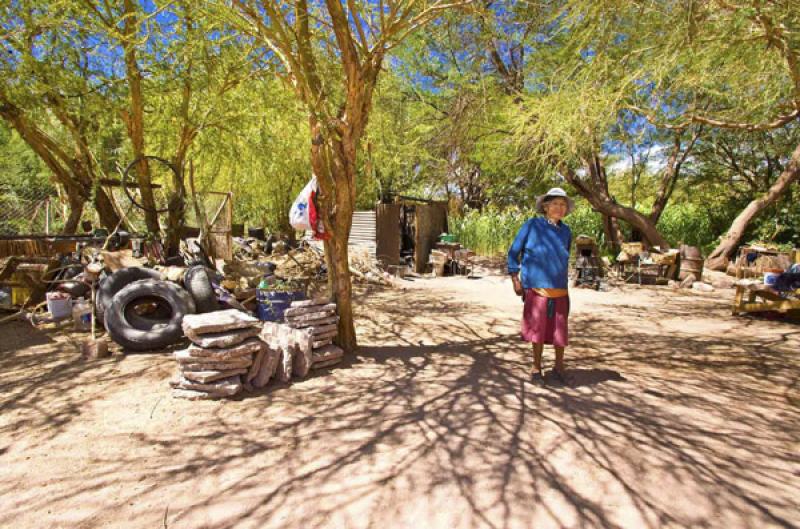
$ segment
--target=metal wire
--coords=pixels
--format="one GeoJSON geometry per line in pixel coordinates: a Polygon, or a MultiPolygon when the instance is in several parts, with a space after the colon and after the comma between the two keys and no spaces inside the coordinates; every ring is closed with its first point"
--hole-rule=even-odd
{"type": "Polygon", "coordinates": [[[43,234],[58,232],[63,224],[63,211],[55,191],[50,189],[25,187],[0,184],[0,235],[43,234]]]}

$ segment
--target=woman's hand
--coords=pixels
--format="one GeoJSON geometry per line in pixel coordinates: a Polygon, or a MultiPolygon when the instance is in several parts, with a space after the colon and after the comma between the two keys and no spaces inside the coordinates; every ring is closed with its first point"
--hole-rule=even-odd
{"type": "Polygon", "coordinates": [[[523,296],[524,292],[520,279],[518,274],[512,274],[511,277],[514,290],[515,294],[519,296],[523,296]]]}

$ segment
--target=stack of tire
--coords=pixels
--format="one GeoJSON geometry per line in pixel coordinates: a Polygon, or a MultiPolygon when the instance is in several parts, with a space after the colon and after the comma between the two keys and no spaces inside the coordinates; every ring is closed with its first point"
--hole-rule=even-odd
{"type": "Polygon", "coordinates": [[[165,348],[183,339],[182,322],[184,315],[219,310],[219,305],[211,281],[212,271],[198,264],[187,269],[181,284],[163,280],[161,273],[155,270],[141,267],[131,267],[118,270],[104,279],[99,286],[96,297],[97,316],[104,321],[104,325],[111,339],[126,349],[133,351],[145,351],[165,348]]]}

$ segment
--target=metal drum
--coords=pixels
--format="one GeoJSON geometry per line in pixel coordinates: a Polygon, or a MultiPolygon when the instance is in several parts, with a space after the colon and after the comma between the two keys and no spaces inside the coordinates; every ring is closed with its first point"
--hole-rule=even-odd
{"type": "Polygon", "coordinates": [[[680,260],[679,280],[683,280],[690,275],[694,276],[694,279],[698,281],[702,280],[703,266],[704,259],[700,258],[696,258],[682,257],[680,260]]]}

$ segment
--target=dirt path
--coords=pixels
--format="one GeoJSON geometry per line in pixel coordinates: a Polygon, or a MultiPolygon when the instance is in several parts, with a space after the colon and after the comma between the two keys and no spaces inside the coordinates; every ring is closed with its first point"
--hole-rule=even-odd
{"type": "Polygon", "coordinates": [[[0,527],[223,528],[417,528],[678,527],[800,527],[797,500],[800,495],[800,391],[798,387],[800,332],[798,325],[728,316],[729,295],[701,295],[632,287],[607,293],[573,291],[572,346],[567,352],[575,387],[534,386],[524,380],[530,357],[515,333],[521,305],[502,276],[486,276],[478,280],[454,278],[408,282],[408,290],[377,290],[361,294],[359,332],[362,349],[345,365],[289,386],[272,385],[262,393],[231,402],[189,402],[170,399],[167,383],[174,365],[165,354],[133,355],[92,362],[79,361],[73,337],[32,330],[21,323],[0,326],[0,527]]]}

